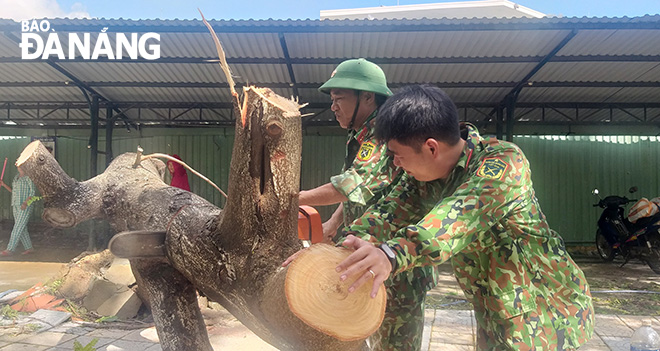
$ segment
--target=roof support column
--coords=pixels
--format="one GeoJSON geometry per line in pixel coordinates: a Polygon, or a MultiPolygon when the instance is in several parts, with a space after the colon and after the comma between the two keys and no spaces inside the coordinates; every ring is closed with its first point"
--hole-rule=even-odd
{"type": "Polygon", "coordinates": [[[105,153],[106,169],[114,158],[113,153],[112,147],[113,131],[116,117],[113,117],[113,108],[110,104],[106,109],[106,138],[105,153]]]}
{"type": "Polygon", "coordinates": [[[99,114],[99,99],[98,95],[94,94],[92,98],[90,109],[91,127],[91,135],[89,140],[88,147],[91,151],[90,160],[90,178],[96,177],[97,173],[98,144],[99,114]]]}
{"type": "Polygon", "coordinates": [[[503,105],[499,105],[496,109],[496,114],[497,118],[496,125],[496,138],[502,140],[503,138],[504,115],[504,107],[503,105]]]}
{"type": "MultiPolygon", "coordinates": [[[[90,178],[96,177],[97,173],[98,145],[99,114],[99,96],[93,93],[90,105],[91,130],[91,134],[88,146],[91,152],[90,155],[90,178]]],[[[96,249],[97,234],[96,229],[97,223],[93,219],[88,235],[88,250],[92,251],[96,249]]]]}
{"type": "Polygon", "coordinates": [[[293,69],[290,56],[287,45],[286,40],[283,33],[278,33],[279,40],[286,63],[287,68],[291,81],[290,86],[293,90],[294,96],[299,97],[299,95],[297,83],[293,69]]]}
{"type": "Polygon", "coordinates": [[[513,142],[513,132],[515,121],[515,106],[518,94],[511,94],[507,96],[505,103],[506,105],[506,141],[513,142]]]}
{"type": "Polygon", "coordinates": [[[513,129],[515,121],[514,116],[516,102],[521,91],[530,81],[534,75],[540,71],[548,62],[578,34],[578,30],[574,29],[564,37],[562,41],[555,46],[528,74],[514,86],[512,90],[504,97],[503,103],[506,107],[507,112],[506,123],[506,141],[512,141],[513,135],[513,129]]]}

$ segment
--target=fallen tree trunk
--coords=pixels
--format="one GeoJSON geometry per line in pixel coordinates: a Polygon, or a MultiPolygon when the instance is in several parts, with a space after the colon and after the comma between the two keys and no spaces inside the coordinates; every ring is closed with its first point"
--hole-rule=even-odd
{"type": "Polygon", "coordinates": [[[280,267],[282,261],[302,247],[296,235],[301,147],[301,123],[298,103],[273,94],[269,89],[244,88],[243,102],[240,106],[236,97],[237,120],[226,207],[221,210],[195,194],[166,185],[163,181],[164,163],[155,159],[144,160],[136,166],[136,153],[122,154],[112,162],[103,174],[84,182],[78,182],[69,177],[38,140],[28,145],[17,161],[38,187],[44,198],[44,220],[58,227],[70,227],[91,218],[104,218],[118,231],[166,231],[165,251],[166,257],[131,259],[131,265],[140,286],[147,290],[163,351],[212,350],[196,300],[196,290],[202,291],[209,299],[219,302],[254,333],[281,350],[361,350],[364,346],[364,338],[352,341],[340,341],[305,324],[290,311],[284,292],[286,270],[280,267]]]}

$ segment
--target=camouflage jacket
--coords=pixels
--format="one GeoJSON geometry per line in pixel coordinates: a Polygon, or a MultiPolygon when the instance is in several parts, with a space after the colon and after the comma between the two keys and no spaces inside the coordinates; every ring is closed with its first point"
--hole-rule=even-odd
{"type": "Polygon", "coordinates": [[[367,214],[355,222],[346,231],[369,234],[362,237],[373,242],[387,240],[388,244],[397,252],[397,274],[416,267],[439,264],[450,259],[456,277],[468,300],[474,305],[478,328],[478,349],[492,349],[523,350],[574,349],[589,339],[593,331],[593,309],[588,285],[583,273],[567,253],[562,238],[550,229],[536,199],[532,185],[529,163],[520,149],[514,144],[494,139],[483,139],[473,125],[466,125],[462,135],[467,142],[459,161],[447,179],[425,183],[406,177],[367,214]],[[420,207],[426,207],[433,198],[436,205],[418,222],[390,234],[401,227],[396,218],[420,207]]]}
{"type": "Polygon", "coordinates": [[[344,224],[347,225],[363,214],[368,207],[376,202],[390,190],[390,186],[398,181],[403,173],[400,168],[394,166],[392,158],[386,154],[387,148],[385,144],[376,140],[374,136],[375,119],[377,114],[377,109],[367,119],[362,127],[358,131],[353,130],[349,131],[346,147],[346,154],[347,160],[341,174],[331,177],[331,182],[335,188],[349,200],[344,203],[344,224]],[[351,151],[352,145],[358,150],[351,151]],[[351,164],[348,168],[346,164],[351,164]]]}

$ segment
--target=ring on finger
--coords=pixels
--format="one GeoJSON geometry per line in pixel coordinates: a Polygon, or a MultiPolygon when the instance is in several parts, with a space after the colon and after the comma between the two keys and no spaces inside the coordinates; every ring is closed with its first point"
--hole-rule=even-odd
{"type": "Polygon", "coordinates": [[[375,278],[376,275],[373,270],[369,269],[368,268],[368,272],[372,275],[372,278],[375,278]]]}

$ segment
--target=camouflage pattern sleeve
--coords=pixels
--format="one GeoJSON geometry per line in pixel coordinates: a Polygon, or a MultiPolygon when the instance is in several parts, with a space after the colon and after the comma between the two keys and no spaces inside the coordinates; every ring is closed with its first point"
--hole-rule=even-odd
{"type": "Polygon", "coordinates": [[[363,179],[353,167],[340,174],[333,176],[330,179],[331,184],[342,194],[348,198],[348,201],[361,205],[365,205],[373,197],[373,193],[369,188],[365,186],[363,179]]]}
{"type": "Polygon", "coordinates": [[[415,181],[412,177],[404,173],[400,179],[394,186],[390,192],[376,203],[368,208],[362,216],[358,218],[343,230],[343,238],[348,234],[352,234],[361,238],[364,240],[376,243],[384,242],[392,238],[393,234],[409,225],[420,220],[432,206],[421,206],[424,202],[422,198],[426,192],[425,185],[415,181]]]}
{"type": "MultiPolygon", "coordinates": [[[[504,222],[512,211],[521,205],[526,197],[520,196],[531,190],[531,180],[529,176],[529,164],[520,150],[516,147],[505,149],[493,154],[488,155],[480,160],[476,169],[472,169],[464,182],[458,186],[454,192],[445,197],[418,223],[401,230],[388,243],[397,253],[398,268],[396,273],[416,267],[442,263],[463,250],[469,245],[474,243],[478,248],[482,242],[493,240],[488,232],[496,222],[504,222]]],[[[446,182],[452,183],[451,177],[446,182]]]]}
{"type": "Polygon", "coordinates": [[[387,148],[384,143],[379,143],[372,139],[368,139],[362,143],[354,161],[350,168],[339,174],[331,177],[330,181],[336,190],[348,198],[348,201],[360,205],[367,205],[374,195],[381,192],[388,187],[401,171],[398,167],[394,166],[390,156],[386,154],[387,148]]]}

